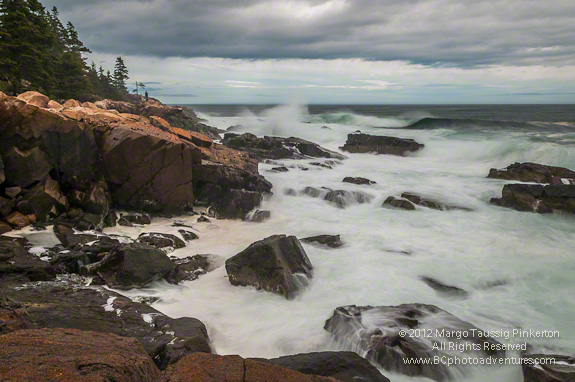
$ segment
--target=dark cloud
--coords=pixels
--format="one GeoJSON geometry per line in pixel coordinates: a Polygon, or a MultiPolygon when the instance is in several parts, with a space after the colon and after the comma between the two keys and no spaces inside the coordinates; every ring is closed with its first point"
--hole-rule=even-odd
{"type": "Polygon", "coordinates": [[[575,8],[573,0],[286,0],[94,0],[90,1],[66,0],[50,0],[44,2],[46,6],[58,5],[63,17],[75,24],[86,44],[94,51],[103,53],[165,57],[219,57],[248,59],[285,58],[362,58],[368,60],[404,60],[427,65],[466,67],[497,64],[528,65],[534,64],[565,65],[575,63],[575,8]]]}

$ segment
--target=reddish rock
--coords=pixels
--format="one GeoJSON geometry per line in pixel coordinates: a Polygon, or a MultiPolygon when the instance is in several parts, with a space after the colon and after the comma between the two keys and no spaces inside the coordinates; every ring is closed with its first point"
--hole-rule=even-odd
{"type": "Polygon", "coordinates": [[[69,206],[67,199],[62,193],[58,182],[49,177],[45,181],[36,185],[21,198],[17,204],[17,209],[24,214],[34,214],[38,220],[43,222],[55,217],[68,210],[69,206]]]}
{"type": "Polygon", "coordinates": [[[213,142],[210,138],[203,134],[195,132],[190,132],[192,142],[198,146],[203,147],[209,148],[212,146],[213,142]]]}
{"type": "Polygon", "coordinates": [[[28,150],[20,150],[17,146],[13,146],[3,154],[4,164],[4,169],[8,183],[12,186],[26,187],[36,182],[44,180],[52,168],[48,154],[37,147],[32,148],[28,150]]]}
{"type": "Polygon", "coordinates": [[[278,382],[336,382],[336,380],[328,377],[323,377],[303,374],[299,372],[268,364],[257,360],[245,359],[235,355],[229,356],[221,356],[202,353],[194,353],[182,359],[176,364],[169,367],[164,373],[164,382],[278,382]]]}
{"type": "Polygon", "coordinates": [[[64,107],[64,106],[57,102],[53,100],[50,100],[47,105],[47,108],[58,110],[58,111],[63,109],[64,107]]]}
{"type": "Polygon", "coordinates": [[[515,180],[525,182],[546,183],[569,184],[569,180],[575,180],[575,172],[563,167],[550,166],[527,162],[525,163],[515,163],[504,169],[491,169],[487,178],[510,180],[515,180]],[[561,182],[564,178],[567,182],[561,182]]]}
{"type": "Polygon", "coordinates": [[[98,110],[99,108],[94,103],[90,102],[85,102],[80,105],[85,108],[94,109],[98,110]]]}
{"type": "Polygon", "coordinates": [[[64,108],[71,108],[80,107],[81,105],[79,101],[72,99],[68,99],[63,105],[64,108]]]}
{"type": "Polygon", "coordinates": [[[149,118],[153,126],[159,128],[164,131],[168,132],[172,132],[172,128],[170,124],[167,121],[160,117],[154,116],[152,116],[149,118]]]}
{"type": "Polygon", "coordinates": [[[13,212],[5,218],[8,223],[13,227],[19,229],[23,228],[30,225],[32,222],[29,217],[24,215],[19,212],[13,212]]]}
{"type": "Polygon", "coordinates": [[[29,91],[19,95],[17,98],[29,104],[44,108],[48,106],[49,100],[50,102],[49,97],[46,96],[38,92],[34,91],[29,91]]]}
{"type": "Polygon", "coordinates": [[[156,366],[136,339],[123,337],[112,334],[66,329],[43,329],[39,330],[22,330],[0,336],[0,373],[5,381],[75,381],[98,382],[110,381],[123,382],[157,382],[161,375],[156,366]]]}

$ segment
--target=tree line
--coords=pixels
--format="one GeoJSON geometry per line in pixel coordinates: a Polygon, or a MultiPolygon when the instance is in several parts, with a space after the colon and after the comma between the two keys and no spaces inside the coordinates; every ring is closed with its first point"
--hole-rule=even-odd
{"type": "Polygon", "coordinates": [[[127,94],[126,82],[128,78],[128,71],[122,58],[117,58],[113,73],[93,63],[88,66],[85,55],[91,52],[81,41],[73,24],[69,22],[64,26],[60,20],[58,10],[55,6],[50,12],[37,0],[0,0],[0,91],[15,94],[28,90],[36,90],[53,98],[62,99],[72,98],[87,101],[95,100],[100,98],[121,99],[127,94]]]}

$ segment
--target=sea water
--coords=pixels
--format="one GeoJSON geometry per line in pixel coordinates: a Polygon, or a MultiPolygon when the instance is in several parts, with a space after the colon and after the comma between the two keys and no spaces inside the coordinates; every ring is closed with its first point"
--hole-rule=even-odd
{"type": "MultiPolygon", "coordinates": [[[[273,184],[273,194],[260,209],[271,210],[272,218],[264,223],[213,220],[209,223],[196,223],[193,216],[175,219],[192,225],[201,238],[171,255],[182,257],[198,254],[214,254],[225,260],[257,241],[274,234],[294,235],[300,238],[322,234],[339,234],[346,245],[334,250],[303,244],[315,270],[310,287],[293,300],[252,288],[230,286],[223,266],[179,287],[159,282],[147,290],[127,293],[155,295],[162,300],[152,306],[173,317],[196,317],[205,323],[217,354],[238,354],[244,357],[274,357],[305,352],[347,349],[333,340],[322,327],[337,307],[350,304],[378,306],[411,303],[433,304],[486,331],[522,329],[559,331],[559,338],[528,338],[534,351],[561,354],[575,354],[575,216],[531,214],[489,205],[490,198],[499,196],[506,181],[485,178],[491,169],[526,161],[575,168],[575,110],[571,107],[488,107],[416,107],[370,106],[358,111],[358,107],[309,107],[295,105],[272,107],[196,107],[205,122],[223,129],[237,125],[239,132],[305,138],[337,152],[349,134],[359,130],[364,133],[410,138],[426,145],[424,149],[408,157],[366,154],[346,154],[349,158],[330,170],[308,164],[317,160],[279,160],[291,170],[286,173],[273,173],[271,164],[260,164],[260,173],[273,184]],[[374,196],[373,202],[340,209],[320,199],[283,194],[288,187],[299,191],[307,186],[362,191],[374,196]],[[408,191],[469,208],[474,211],[439,211],[419,207],[415,212],[381,208],[384,199],[408,191]],[[419,279],[424,275],[469,292],[467,298],[443,297],[419,279]],[[368,187],[342,183],[345,176],[360,176],[378,182],[368,187]],[[298,170],[295,165],[306,166],[309,171],[298,170]]],[[[480,381],[521,382],[521,366],[473,367],[456,377],[456,381],[480,381]]],[[[120,227],[109,231],[135,236],[144,231],[176,232],[172,219],[158,219],[145,229],[120,227]]],[[[393,381],[422,381],[426,379],[411,378],[383,371],[393,381]]]]}

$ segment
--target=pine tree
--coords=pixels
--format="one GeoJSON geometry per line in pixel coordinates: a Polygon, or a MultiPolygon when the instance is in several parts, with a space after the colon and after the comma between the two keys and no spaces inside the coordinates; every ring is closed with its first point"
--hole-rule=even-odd
{"type": "Polygon", "coordinates": [[[126,82],[129,78],[127,69],[122,58],[123,57],[117,57],[115,67],[113,79],[115,87],[119,90],[123,91],[127,91],[126,82]]]}

